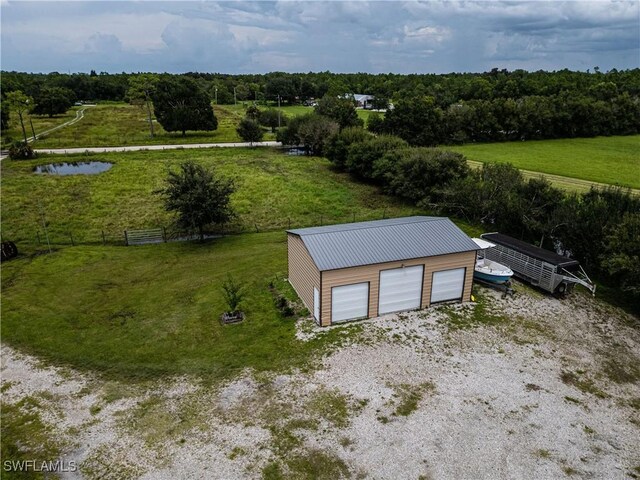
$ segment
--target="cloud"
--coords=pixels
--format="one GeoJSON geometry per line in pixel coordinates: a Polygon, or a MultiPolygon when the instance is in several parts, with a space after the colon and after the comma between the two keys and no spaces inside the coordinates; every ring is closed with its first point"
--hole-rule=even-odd
{"type": "Polygon", "coordinates": [[[598,65],[604,70],[611,68],[635,68],[639,66],[640,3],[636,1],[572,1],[568,2],[464,1],[441,2],[283,1],[188,2],[121,2],[99,1],[61,2],[2,2],[2,68],[32,71],[66,70],[85,71],[95,68],[111,71],[214,71],[231,73],[283,71],[317,71],[424,72],[483,71],[493,68],[560,69],[564,68],[585,69],[598,65]]]}

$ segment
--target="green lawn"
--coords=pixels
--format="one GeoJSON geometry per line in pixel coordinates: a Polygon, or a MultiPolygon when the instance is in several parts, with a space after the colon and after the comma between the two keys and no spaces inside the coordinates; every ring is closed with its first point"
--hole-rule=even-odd
{"type": "Polygon", "coordinates": [[[602,137],[583,139],[568,139],[467,145],[456,147],[446,147],[461,153],[474,161],[511,163],[521,169],[558,175],[609,184],[617,184],[634,188],[640,188],[640,135],[630,136],[602,137]]]}
{"type": "Polygon", "coordinates": [[[43,157],[33,161],[4,161],[0,164],[2,176],[2,237],[20,244],[34,245],[37,231],[44,242],[41,211],[44,215],[51,240],[55,243],[71,243],[70,232],[76,242],[100,242],[103,230],[110,241],[122,241],[124,229],[147,228],[171,224],[171,216],[163,209],[161,199],[152,192],[161,187],[169,169],[177,169],[181,162],[191,159],[208,166],[215,166],[221,174],[236,179],[237,191],[232,198],[232,203],[239,216],[237,223],[249,231],[273,229],[314,224],[343,222],[354,218],[358,220],[414,214],[420,210],[381,194],[375,187],[352,182],[348,175],[334,172],[325,158],[287,156],[274,149],[233,149],[150,151],[104,154],[43,157]],[[97,175],[51,176],[31,173],[35,165],[53,162],[85,160],[106,161],[115,163],[111,170],[97,175]]]}
{"type": "Polygon", "coordinates": [[[55,362],[122,376],[148,377],[158,374],[196,373],[215,380],[227,377],[245,368],[268,370],[304,367],[324,343],[337,335],[318,342],[304,343],[295,340],[293,320],[282,318],[275,307],[269,285],[276,275],[286,275],[286,238],[283,232],[231,236],[206,243],[174,243],[140,247],[98,247],[82,246],[63,249],[52,254],[17,260],[3,264],[2,286],[3,298],[2,338],[4,342],[55,362]],[[218,320],[225,307],[220,286],[229,273],[245,283],[246,297],[242,306],[247,318],[242,324],[222,326],[218,320]]]}
{"type": "MultiPolygon", "coordinates": [[[[184,138],[180,132],[167,133],[156,121],[154,125],[156,134],[154,138],[150,138],[146,109],[142,106],[137,106],[124,103],[108,103],[86,108],[84,118],[76,123],[58,130],[40,139],[34,143],[34,148],[53,148],[161,144],[198,143],[233,142],[241,141],[235,130],[240,117],[233,112],[222,106],[214,108],[219,124],[217,130],[210,132],[187,132],[184,138]]],[[[36,126],[36,132],[41,131],[36,126]]],[[[74,110],[72,117],[76,115],[74,110]]]]}

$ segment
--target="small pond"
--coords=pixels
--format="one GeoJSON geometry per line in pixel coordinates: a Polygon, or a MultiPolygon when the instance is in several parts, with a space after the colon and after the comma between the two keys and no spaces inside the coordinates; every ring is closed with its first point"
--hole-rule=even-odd
{"type": "Polygon", "coordinates": [[[81,162],[59,163],[36,166],[33,171],[38,174],[66,175],[89,174],[97,174],[109,170],[113,165],[111,162],[92,161],[90,162],[81,162]]]}

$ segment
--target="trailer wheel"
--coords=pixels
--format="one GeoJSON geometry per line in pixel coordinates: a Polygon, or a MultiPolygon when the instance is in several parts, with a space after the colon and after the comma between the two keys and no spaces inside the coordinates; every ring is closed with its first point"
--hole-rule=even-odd
{"type": "Polygon", "coordinates": [[[567,291],[567,285],[565,282],[561,282],[556,289],[556,294],[560,296],[563,296],[567,291]]]}

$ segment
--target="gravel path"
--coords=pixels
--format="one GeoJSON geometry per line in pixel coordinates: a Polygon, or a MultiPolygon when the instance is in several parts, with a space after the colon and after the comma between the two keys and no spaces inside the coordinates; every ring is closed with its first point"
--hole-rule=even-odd
{"type": "MultiPolygon", "coordinates": [[[[485,307],[498,315],[486,326],[475,316],[476,304],[449,306],[363,321],[361,333],[345,335],[345,344],[323,359],[322,367],[310,373],[260,374],[246,371],[224,386],[204,386],[195,378],[184,377],[139,386],[100,382],[86,374],[43,365],[9,347],[2,346],[3,403],[15,404],[26,397],[38,397],[40,417],[68,444],[66,457],[81,464],[80,473],[69,473],[63,478],[224,479],[261,478],[264,469],[277,464],[284,475],[303,476],[298,469],[320,457],[328,478],[417,479],[548,479],[568,477],[606,479],[628,478],[640,468],[640,384],[615,382],[606,368],[613,360],[627,367],[640,364],[640,333],[629,325],[638,320],[582,294],[561,301],[524,289],[522,294],[505,300],[490,290],[481,290],[485,307]]],[[[307,339],[327,332],[302,320],[298,327],[300,338],[307,339]]],[[[349,325],[337,327],[346,333],[353,330],[349,325]]]]}

